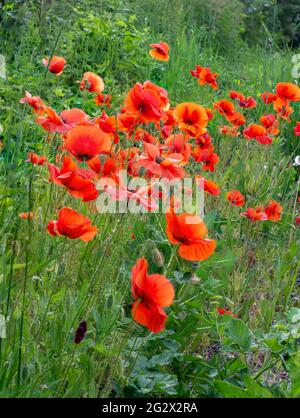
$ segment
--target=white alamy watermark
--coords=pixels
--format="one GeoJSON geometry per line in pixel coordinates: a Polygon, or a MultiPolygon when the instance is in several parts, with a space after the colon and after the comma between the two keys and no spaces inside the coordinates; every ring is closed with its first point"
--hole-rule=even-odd
{"type": "MultiPolygon", "coordinates": [[[[101,178],[97,185],[99,191],[99,195],[96,201],[96,206],[99,213],[131,213],[135,214],[148,213],[168,213],[172,205],[174,212],[179,213],[185,212],[197,215],[202,219],[204,215],[204,178],[177,178],[169,179],[165,178],[148,180],[140,177],[128,177],[126,170],[121,170],[115,178],[101,178]]],[[[195,218],[191,218],[192,223],[195,218]]]]}
{"type": "Polygon", "coordinates": [[[6,79],[6,61],[4,56],[0,54],[0,78],[6,79]]]}
{"type": "Polygon", "coordinates": [[[294,54],[292,57],[292,65],[293,63],[292,70],[292,76],[294,79],[298,79],[300,76],[300,54],[294,54]]]}

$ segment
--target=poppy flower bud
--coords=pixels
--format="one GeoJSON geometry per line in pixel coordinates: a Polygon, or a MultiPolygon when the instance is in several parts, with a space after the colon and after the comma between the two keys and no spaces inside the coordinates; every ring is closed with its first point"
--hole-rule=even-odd
{"type": "Polygon", "coordinates": [[[158,267],[162,267],[164,264],[164,257],[162,253],[156,248],[152,251],[152,260],[158,267]]]}
{"type": "Polygon", "coordinates": [[[87,331],[87,322],[84,320],[82,320],[79,325],[77,329],[75,334],[74,341],[75,344],[79,344],[83,339],[84,338],[87,331]]]}

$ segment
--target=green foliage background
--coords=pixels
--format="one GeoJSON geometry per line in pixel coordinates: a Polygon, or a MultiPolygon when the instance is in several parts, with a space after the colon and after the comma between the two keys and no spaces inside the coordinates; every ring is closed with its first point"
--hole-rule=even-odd
{"type": "MultiPolygon", "coordinates": [[[[76,204],[61,189],[48,185],[46,174],[25,163],[27,151],[46,152],[50,159],[55,153],[54,145],[45,143],[45,133],[36,125],[29,109],[18,104],[25,90],[38,95],[57,111],[72,107],[83,107],[92,117],[100,113],[93,100],[80,94],[77,82],[85,71],[94,71],[104,78],[108,94],[113,94],[113,108],[120,104],[126,92],[135,82],[150,79],[168,90],[171,102],[194,101],[209,106],[233,88],[256,96],[266,90],[272,90],[278,81],[292,81],[291,58],[297,50],[299,1],[179,0],[96,0],[73,1],[1,0],[0,18],[0,53],[6,57],[7,79],[0,79],[0,120],[3,130],[0,134],[4,147],[0,155],[1,228],[0,323],[0,396],[73,397],[103,396],[300,397],[299,347],[300,329],[299,298],[299,231],[293,226],[299,185],[299,169],[293,166],[295,156],[299,154],[299,139],[293,136],[293,127],[299,118],[299,108],[296,104],[292,124],[282,127],[280,135],[269,149],[239,139],[220,137],[217,127],[220,121],[213,121],[211,125],[215,146],[222,159],[213,178],[224,191],[236,188],[245,193],[249,206],[255,206],[273,197],[285,207],[281,223],[251,224],[226,204],[224,194],[218,199],[207,197],[206,220],[211,235],[219,241],[215,255],[195,268],[177,259],[165,236],[163,217],[124,218],[116,216],[93,217],[101,233],[87,246],[82,243],[56,240],[44,233],[47,221],[55,218],[57,207],[76,204]],[[136,258],[144,255],[149,261],[151,271],[166,274],[176,288],[176,302],[169,313],[168,328],[164,333],[153,335],[132,322],[130,315],[130,270],[136,258]],[[220,74],[220,90],[215,92],[205,87],[201,89],[190,76],[189,70],[202,63],[220,74]],[[149,43],[165,39],[171,46],[171,59],[165,67],[148,56],[149,43]],[[55,54],[66,57],[68,64],[60,78],[50,76],[41,65],[42,57],[55,54]],[[73,343],[74,330],[83,317],[88,321],[88,334],[76,350],[73,343]],[[18,213],[30,209],[37,213],[37,222],[30,224],[18,218],[18,213]],[[238,315],[239,319],[218,315],[215,308],[225,304],[238,315]],[[158,250],[166,261],[159,266],[154,255],[158,250]],[[137,239],[129,239],[133,231],[137,239]]],[[[256,122],[264,110],[260,102],[258,107],[248,114],[248,123],[256,122]]],[[[79,203],[76,209],[85,212],[87,208],[79,203]]]]}

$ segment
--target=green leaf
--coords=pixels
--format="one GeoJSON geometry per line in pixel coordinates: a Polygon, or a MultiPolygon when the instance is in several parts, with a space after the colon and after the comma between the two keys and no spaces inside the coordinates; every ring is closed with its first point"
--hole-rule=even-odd
{"type": "Polygon", "coordinates": [[[251,338],[249,330],[245,323],[241,320],[239,319],[233,319],[228,323],[226,331],[227,331],[227,335],[231,338],[234,343],[239,346],[242,350],[246,351],[250,349],[251,342],[251,338]]]}
{"type": "Polygon", "coordinates": [[[240,387],[237,386],[225,381],[217,381],[219,380],[215,381],[215,386],[220,393],[226,398],[249,398],[248,392],[240,387]]]}
{"type": "Polygon", "coordinates": [[[244,379],[245,384],[247,389],[251,394],[254,397],[261,398],[259,397],[266,398],[272,398],[273,396],[271,392],[267,389],[262,386],[249,376],[245,376],[244,379]]]}

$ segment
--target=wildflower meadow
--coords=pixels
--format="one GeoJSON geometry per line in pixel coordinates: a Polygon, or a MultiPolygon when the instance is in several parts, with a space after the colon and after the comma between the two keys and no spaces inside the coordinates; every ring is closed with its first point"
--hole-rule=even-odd
{"type": "Polygon", "coordinates": [[[300,111],[300,57],[298,51],[300,2],[204,0],[151,0],[69,1],[9,0],[0,2],[0,159],[1,172],[0,371],[0,398],[300,398],[300,111]]]}

